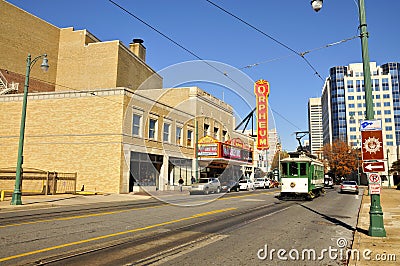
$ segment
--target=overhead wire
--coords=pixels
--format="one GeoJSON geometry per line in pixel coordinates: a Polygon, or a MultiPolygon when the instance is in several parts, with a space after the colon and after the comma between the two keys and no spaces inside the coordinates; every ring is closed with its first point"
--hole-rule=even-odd
{"type": "Polygon", "coordinates": [[[322,77],[313,65],[300,53],[268,34],[261,30],[244,20],[232,13],[220,6],[209,0],[205,0],[222,11],[238,20],[253,29],[270,39],[289,50],[302,58],[307,64],[314,72],[314,74],[318,76],[323,82],[324,80],[322,77]]]}
{"type": "MultiPolygon", "coordinates": [[[[299,53],[303,55],[316,51],[336,45],[352,40],[361,36],[358,35],[356,36],[355,36],[348,38],[335,42],[328,44],[299,53]]],[[[255,67],[259,65],[275,61],[282,60],[282,59],[294,56],[296,55],[290,54],[292,55],[288,55],[275,58],[259,62],[247,65],[237,69],[241,70],[243,69],[255,67]]]]}
{"type": "MultiPolygon", "coordinates": [[[[350,38],[331,44],[326,45],[322,48],[318,48],[300,53],[268,34],[254,26],[237,16],[209,0],[205,0],[224,12],[235,18],[260,33],[299,56],[304,60],[319,78],[323,81],[324,80],[319,73],[314,67],[304,56],[309,53],[316,50],[329,47],[333,45],[356,38],[354,37],[350,38]]],[[[192,51],[180,44],[176,41],[156,28],[151,25],[128,10],[114,1],[112,0],[108,0],[109,2],[148,27],[176,45],[196,58],[205,63],[226,77],[246,91],[247,89],[230,77],[227,73],[222,71],[209,63],[192,51]]],[[[250,68],[263,63],[282,59],[289,56],[284,57],[278,58],[246,66],[245,68],[250,68]]],[[[289,123],[298,128],[298,127],[282,116],[278,112],[274,111],[285,120],[289,123]]]]}
{"type": "Polygon", "coordinates": [[[240,87],[246,91],[248,90],[245,88],[240,84],[236,81],[230,77],[227,76],[226,73],[214,66],[207,61],[196,54],[173,39],[154,27],[128,10],[112,0],[107,0],[111,3],[126,13],[142,23],[159,34],[179,47],[195,57],[196,58],[208,65],[215,70],[226,77],[240,87]]]}

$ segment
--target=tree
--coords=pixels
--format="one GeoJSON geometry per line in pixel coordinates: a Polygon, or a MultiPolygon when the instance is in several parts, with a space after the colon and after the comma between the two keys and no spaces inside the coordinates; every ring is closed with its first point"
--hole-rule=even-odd
{"type": "Polygon", "coordinates": [[[395,161],[393,162],[391,167],[389,171],[390,174],[398,175],[400,172],[400,160],[395,161]]]}
{"type": "Polygon", "coordinates": [[[323,154],[326,161],[332,173],[334,174],[335,179],[336,183],[340,177],[346,176],[350,174],[354,171],[356,171],[359,166],[358,158],[360,158],[360,150],[356,149],[352,149],[347,143],[340,140],[337,140],[332,143],[332,145],[328,144],[324,145],[323,150],[323,154]]]}
{"type": "Polygon", "coordinates": [[[285,151],[277,151],[274,155],[271,165],[271,169],[280,169],[279,164],[279,159],[281,160],[285,158],[288,158],[289,156],[289,154],[285,151]]]}

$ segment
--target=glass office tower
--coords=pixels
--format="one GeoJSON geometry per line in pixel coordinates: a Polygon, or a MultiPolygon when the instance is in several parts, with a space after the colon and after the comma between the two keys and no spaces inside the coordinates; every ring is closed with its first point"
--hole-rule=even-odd
{"type": "MultiPolygon", "coordinates": [[[[324,144],[340,139],[347,142],[354,147],[360,147],[361,143],[360,122],[365,119],[366,110],[365,101],[365,93],[363,71],[362,63],[356,63],[345,66],[340,66],[332,67],[329,72],[329,76],[324,85],[321,98],[322,110],[322,119],[324,139],[324,144]]],[[[374,118],[382,120],[383,142],[387,146],[400,146],[400,91],[399,87],[400,63],[387,63],[381,66],[377,66],[375,62],[370,62],[374,113],[374,118]]]]}

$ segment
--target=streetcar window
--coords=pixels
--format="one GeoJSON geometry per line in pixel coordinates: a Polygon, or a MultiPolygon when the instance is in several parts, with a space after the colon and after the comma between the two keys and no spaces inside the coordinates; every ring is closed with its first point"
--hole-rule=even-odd
{"type": "Polygon", "coordinates": [[[292,162],[291,164],[290,162],[289,169],[289,175],[293,176],[297,176],[298,174],[298,164],[296,162],[292,162]]]}
{"type": "Polygon", "coordinates": [[[287,163],[282,163],[282,175],[287,176],[288,172],[287,174],[287,163]]]}
{"type": "Polygon", "coordinates": [[[303,176],[307,175],[307,164],[305,163],[300,163],[300,175],[303,176]]]}

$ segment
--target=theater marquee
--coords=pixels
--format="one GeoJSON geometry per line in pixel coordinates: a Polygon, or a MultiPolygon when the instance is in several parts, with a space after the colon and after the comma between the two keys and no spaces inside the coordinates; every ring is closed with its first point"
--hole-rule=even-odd
{"type": "Polygon", "coordinates": [[[256,96],[256,101],[257,123],[257,149],[264,150],[269,148],[268,139],[268,106],[269,84],[267,81],[261,79],[255,82],[254,88],[254,92],[256,96]]]}

